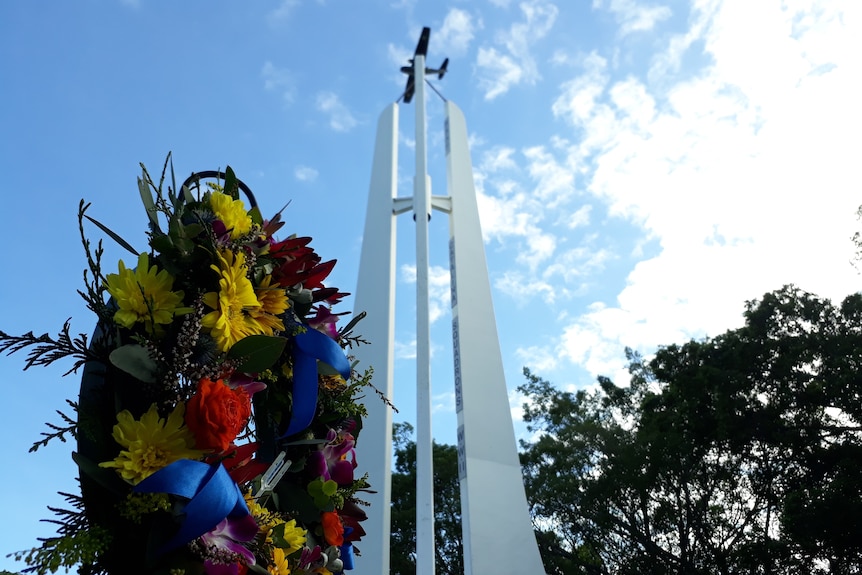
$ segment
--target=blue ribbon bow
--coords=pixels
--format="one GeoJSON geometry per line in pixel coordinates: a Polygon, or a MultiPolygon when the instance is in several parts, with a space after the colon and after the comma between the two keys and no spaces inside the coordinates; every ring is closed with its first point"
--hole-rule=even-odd
{"type": "Polygon", "coordinates": [[[309,426],[315,414],[317,406],[318,376],[317,360],[323,361],[340,373],[347,380],[350,376],[351,367],[341,347],[330,337],[306,325],[306,330],[295,337],[293,376],[294,381],[292,415],[287,429],[278,439],[298,433],[309,426]]]}
{"type": "Polygon", "coordinates": [[[185,459],[181,459],[159,470],[136,485],[133,490],[140,493],[166,493],[190,499],[183,511],[185,515],[178,532],[164,545],[157,552],[163,554],[186,544],[211,530],[227,517],[242,517],[250,514],[241,492],[221,463],[211,465],[201,462],[185,459]]]}

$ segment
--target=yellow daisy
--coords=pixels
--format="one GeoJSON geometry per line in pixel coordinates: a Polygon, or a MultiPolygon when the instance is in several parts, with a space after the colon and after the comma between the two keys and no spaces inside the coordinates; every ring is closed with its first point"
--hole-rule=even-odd
{"type": "Polygon", "coordinates": [[[285,525],[283,539],[288,543],[289,547],[285,549],[285,554],[289,555],[302,548],[305,544],[307,540],[307,530],[304,529],[296,525],[296,520],[289,520],[285,525]]]}
{"type": "Polygon", "coordinates": [[[258,312],[261,307],[252,285],[246,274],[245,256],[241,252],[235,253],[225,250],[218,255],[219,265],[210,266],[220,275],[219,292],[209,292],[204,295],[203,303],[214,310],[202,318],[201,325],[209,329],[211,335],[221,351],[226,352],[238,341],[250,335],[263,334],[267,330],[250,313],[258,312]]]}
{"type": "Polygon", "coordinates": [[[146,252],[139,255],[137,269],[131,270],[126,268],[123,261],[119,260],[119,274],[107,274],[107,289],[119,308],[114,316],[115,323],[130,329],[138,322],[143,322],[151,329],[154,324],[170,324],[175,315],[189,313],[192,309],[182,306],[183,291],[172,291],[174,278],[165,270],[159,270],[157,266],[149,267],[149,257],[146,252]]]}
{"type": "Polygon", "coordinates": [[[212,210],[215,215],[225,226],[230,232],[231,239],[236,239],[245,236],[251,231],[252,221],[242,201],[238,199],[234,200],[231,196],[223,193],[213,191],[210,196],[210,205],[212,210]]]}
{"type": "Polygon", "coordinates": [[[259,302],[260,308],[250,311],[250,315],[259,322],[265,331],[266,335],[273,335],[274,331],[284,331],[284,324],[280,316],[289,308],[290,304],[285,290],[277,285],[272,285],[272,276],[267,275],[261,282],[255,292],[259,302]]]}
{"type": "Polygon", "coordinates": [[[273,575],[290,575],[290,570],[285,552],[280,548],[276,548],[273,550],[272,561],[268,568],[269,573],[273,575]]]}
{"type": "Polygon", "coordinates": [[[180,459],[198,459],[203,455],[202,451],[193,449],[195,441],[190,431],[183,425],[185,406],[179,402],[167,419],[160,418],[155,403],[136,421],[127,409],[117,415],[118,424],[113,427],[113,438],[124,448],[114,460],[100,463],[99,467],[114,468],[123,479],[135,485],[153,473],[180,459]]]}

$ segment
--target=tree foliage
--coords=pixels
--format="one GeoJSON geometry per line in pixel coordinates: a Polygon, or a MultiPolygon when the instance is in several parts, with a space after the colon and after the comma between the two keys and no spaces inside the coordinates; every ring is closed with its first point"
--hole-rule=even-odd
{"type": "MultiPolygon", "coordinates": [[[[398,423],[394,425],[395,467],[392,478],[390,573],[394,575],[416,575],[416,444],[412,439],[413,427],[406,423],[398,423]]],[[[435,531],[435,572],[439,575],[462,575],[464,571],[461,523],[460,492],[456,446],[442,445],[435,442],[433,448],[435,531]]]]}
{"type": "Polygon", "coordinates": [[[525,419],[537,440],[522,444],[525,481],[546,569],[553,574],[763,574],[862,573],[862,333],[862,296],[854,293],[838,305],[789,286],[746,304],[744,326],[716,337],[662,348],[650,362],[627,350],[632,384],[623,388],[601,377],[596,390],[562,391],[527,371],[525,419]]]}

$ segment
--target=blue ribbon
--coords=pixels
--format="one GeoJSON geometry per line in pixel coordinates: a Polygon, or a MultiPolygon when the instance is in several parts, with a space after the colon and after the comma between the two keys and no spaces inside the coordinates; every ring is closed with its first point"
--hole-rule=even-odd
{"type": "Polygon", "coordinates": [[[186,544],[211,530],[227,517],[240,517],[250,514],[241,492],[221,463],[211,465],[201,462],[185,459],[181,459],[159,470],[136,485],[132,490],[141,493],[166,493],[190,499],[183,511],[185,515],[178,532],[157,552],[162,554],[186,544]]]}
{"type": "MultiPolygon", "coordinates": [[[[343,570],[350,570],[354,569],[354,547],[352,542],[346,542],[345,544],[339,547],[340,551],[340,558],[343,563],[343,570]]],[[[353,527],[345,527],[344,534],[346,537],[353,531],[353,527]]]]}
{"type": "Polygon", "coordinates": [[[307,428],[311,423],[317,408],[318,374],[317,360],[323,361],[340,373],[345,379],[349,379],[351,367],[341,347],[330,337],[305,325],[306,330],[295,337],[293,360],[293,402],[290,422],[287,429],[278,439],[295,434],[307,428]]]}

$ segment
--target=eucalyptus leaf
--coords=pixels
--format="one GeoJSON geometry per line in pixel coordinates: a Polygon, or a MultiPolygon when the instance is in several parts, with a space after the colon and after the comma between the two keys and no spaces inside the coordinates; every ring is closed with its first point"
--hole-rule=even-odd
{"type": "Polygon", "coordinates": [[[118,368],[133,376],[140,381],[147,383],[155,383],[157,379],[158,368],[156,362],[151,358],[147,349],[142,346],[135,344],[128,344],[118,348],[111,352],[109,357],[112,364],[118,368]]]}
{"type": "Polygon", "coordinates": [[[265,370],[272,366],[280,357],[284,350],[286,343],[286,339],[281,337],[258,335],[254,335],[244,338],[232,346],[228,354],[228,358],[242,360],[236,369],[246,373],[257,373],[265,370]]]}

